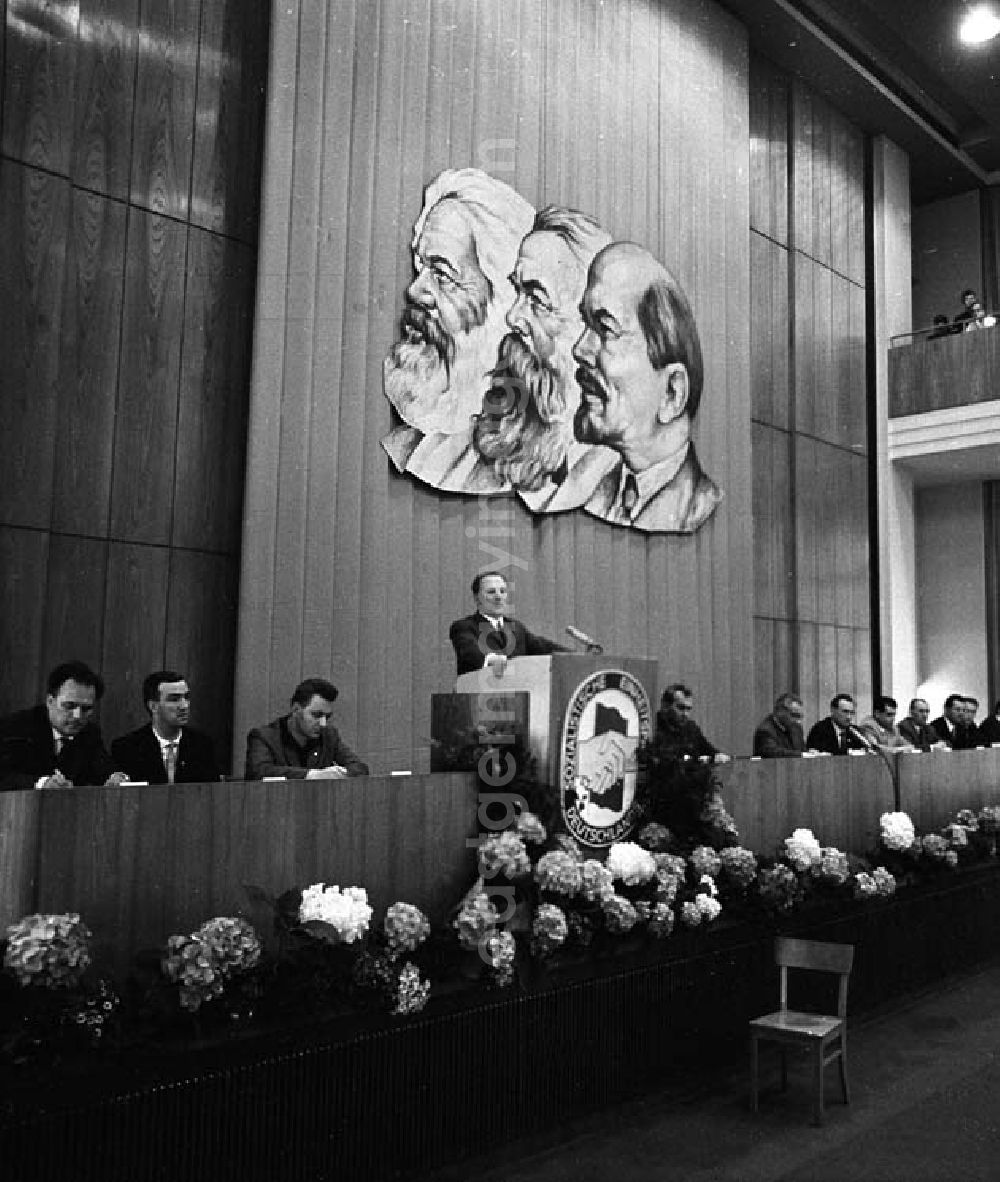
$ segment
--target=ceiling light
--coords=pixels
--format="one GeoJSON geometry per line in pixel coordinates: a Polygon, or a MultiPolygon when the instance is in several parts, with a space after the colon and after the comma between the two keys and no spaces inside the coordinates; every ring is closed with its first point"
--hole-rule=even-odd
{"type": "Polygon", "coordinates": [[[988,5],[980,4],[969,11],[962,21],[959,31],[960,40],[968,44],[978,44],[992,39],[1000,33],[1000,20],[988,5]]]}

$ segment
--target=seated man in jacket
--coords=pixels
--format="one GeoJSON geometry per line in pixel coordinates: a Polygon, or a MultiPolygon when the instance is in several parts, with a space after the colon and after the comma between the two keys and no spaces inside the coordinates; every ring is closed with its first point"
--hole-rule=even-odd
{"type": "Polygon", "coordinates": [[[954,749],[968,749],[976,746],[976,728],[968,722],[968,712],[965,695],[953,693],[946,698],[942,715],[930,724],[939,741],[954,749]]]}
{"type": "Polygon", "coordinates": [[[660,757],[703,759],[719,762],[728,762],[729,756],[719,750],[708,740],[692,717],[694,707],[692,691],[683,683],[673,683],[664,690],[656,720],[656,730],[654,740],[654,752],[660,757]]]}
{"type": "Polygon", "coordinates": [[[846,754],[853,750],[869,750],[871,745],[854,726],[856,707],[852,696],[845,693],[838,693],[830,701],[830,715],[814,724],[808,735],[806,743],[808,750],[834,755],[846,754]]]}
{"type": "Polygon", "coordinates": [[[142,684],[143,702],[150,716],[150,723],[116,739],[112,744],[112,757],[116,766],[125,772],[130,780],[150,784],[212,782],[222,778],[214,754],[212,741],[208,735],[190,726],[191,694],[187,680],[180,673],[170,670],[158,670],[148,675],[142,684]]]}
{"type": "Polygon", "coordinates": [[[755,730],[753,741],[753,755],[760,758],[780,758],[799,757],[806,751],[802,727],[803,709],[802,700],[797,694],[785,692],[776,699],[773,712],[764,719],[755,730]]]}
{"type": "Polygon", "coordinates": [[[900,733],[895,723],[898,706],[896,700],[886,695],[880,695],[874,699],[872,715],[865,717],[858,725],[858,729],[877,746],[887,749],[907,749],[914,745],[900,733]]]}
{"type": "Polygon", "coordinates": [[[47,677],[47,691],[44,703],[0,719],[0,790],[61,789],[84,785],[116,785],[125,779],[124,773],[116,771],[103,742],[100,730],[92,716],[104,690],[103,679],[83,662],[71,661],[55,667],[47,677]]]}
{"type": "Polygon", "coordinates": [[[299,684],[292,695],[290,713],[248,733],[245,772],[246,780],[257,780],[269,777],[332,779],[370,774],[368,766],[343,742],[337,730],[330,721],[338,691],[328,680],[310,677],[299,684]]]}

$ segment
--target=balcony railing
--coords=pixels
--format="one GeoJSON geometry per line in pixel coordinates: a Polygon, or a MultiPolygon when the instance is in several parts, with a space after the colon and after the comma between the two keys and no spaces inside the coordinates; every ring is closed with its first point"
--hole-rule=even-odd
{"type": "Polygon", "coordinates": [[[893,337],[890,343],[889,364],[889,417],[900,417],[1000,399],[1000,330],[991,326],[981,330],[951,332],[951,326],[944,326],[944,330],[925,329],[893,337]]]}

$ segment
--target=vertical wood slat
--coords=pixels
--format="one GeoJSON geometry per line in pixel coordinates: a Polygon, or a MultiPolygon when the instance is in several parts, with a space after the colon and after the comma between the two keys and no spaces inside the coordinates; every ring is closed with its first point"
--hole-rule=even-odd
{"type": "Polygon", "coordinates": [[[124,201],[128,195],[132,130],[135,107],[135,76],[137,59],[139,0],[79,0],[80,23],[86,34],[77,40],[76,100],[71,112],[74,118],[70,169],[72,183],[92,192],[124,201]]]}
{"type": "Polygon", "coordinates": [[[52,527],[67,532],[107,535],[110,515],[113,448],[120,339],[126,216],[125,206],[94,193],[73,189],[72,216],[61,321],[60,380],[52,527]]]}
{"type": "Polygon", "coordinates": [[[74,116],[79,14],[79,5],[51,5],[41,0],[8,0],[5,44],[2,153],[6,157],[64,177],[68,173],[74,116]]]}
{"type": "MultiPolygon", "coordinates": [[[[52,533],[49,539],[48,560],[45,574],[43,604],[45,620],[42,652],[38,666],[38,686],[20,705],[37,699],[48,670],[66,659],[82,659],[96,669],[109,669],[101,664],[105,621],[103,616],[108,574],[108,542],[102,539],[52,533]]],[[[129,615],[145,616],[145,605],[125,606],[129,615]]]]}
{"type": "Polygon", "coordinates": [[[173,546],[237,554],[241,518],[243,473],[245,466],[246,392],[249,379],[249,353],[254,272],[252,251],[233,240],[192,228],[189,235],[185,288],[182,359],[180,368],[171,537],[173,546]]]}
{"type": "Polygon", "coordinates": [[[45,600],[42,593],[48,564],[49,537],[45,532],[0,525],[0,568],[6,575],[0,582],[0,619],[17,622],[17,627],[0,630],[0,667],[5,671],[0,681],[0,714],[6,714],[33,700],[41,689],[37,673],[42,649],[45,600]]]}
{"type": "Polygon", "coordinates": [[[131,202],[153,213],[183,219],[189,217],[200,16],[202,0],[162,0],[156,4],[140,6],[139,48],[130,193],[131,202]]]}
{"type": "Polygon", "coordinates": [[[0,486],[0,522],[13,525],[48,528],[51,518],[59,385],[60,296],[63,289],[70,210],[70,193],[67,181],[34,168],[6,161],[0,169],[0,306],[5,310],[0,320],[0,344],[5,362],[0,369],[0,399],[5,409],[5,474],[0,486]]]}
{"type": "Polygon", "coordinates": [[[260,173],[261,138],[259,132],[263,117],[268,42],[269,6],[265,3],[246,3],[242,0],[212,0],[201,7],[191,193],[191,222],[252,245],[257,225],[259,190],[255,181],[260,173]]]}
{"type": "Polygon", "coordinates": [[[118,406],[115,424],[111,517],[111,535],[120,540],[165,545],[170,541],[184,299],[185,262],[188,232],[184,225],[167,218],[131,207],[129,212],[118,406]]]}

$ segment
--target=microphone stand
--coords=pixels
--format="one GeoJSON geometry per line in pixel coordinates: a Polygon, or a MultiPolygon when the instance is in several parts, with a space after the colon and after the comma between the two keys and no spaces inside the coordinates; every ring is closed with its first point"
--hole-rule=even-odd
{"type": "Polygon", "coordinates": [[[894,811],[900,811],[900,793],[898,773],[898,764],[889,758],[888,754],[882,747],[852,725],[848,732],[854,735],[862,742],[869,752],[877,754],[885,765],[889,773],[894,795],[894,811]]]}

